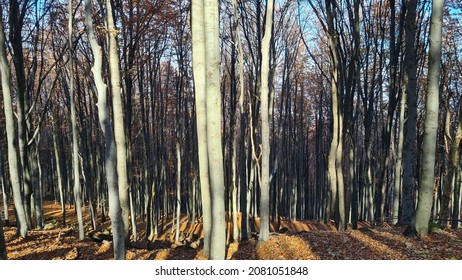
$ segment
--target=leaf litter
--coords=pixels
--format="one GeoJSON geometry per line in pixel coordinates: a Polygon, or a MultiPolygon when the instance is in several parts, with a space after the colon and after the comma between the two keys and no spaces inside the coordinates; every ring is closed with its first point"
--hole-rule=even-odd
{"type": "MultiPolygon", "coordinates": [[[[356,230],[348,229],[344,231],[336,231],[332,223],[326,224],[316,221],[294,221],[283,219],[281,224],[282,230],[275,231],[275,223],[272,223],[272,232],[267,242],[258,242],[258,234],[254,233],[250,239],[237,242],[228,241],[226,259],[237,260],[400,260],[462,260],[462,229],[446,229],[433,232],[423,240],[417,237],[406,237],[402,234],[405,228],[386,224],[373,227],[366,223],[360,223],[360,228],[356,230]]],[[[22,260],[105,260],[113,258],[112,241],[96,242],[87,235],[83,241],[78,241],[78,232],[75,221],[70,217],[66,227],[58,225],[50,229],[30,230],[26,238],[16,237],[16,227],[4,227],[8,258],[22,260]]],[[[200,222],[189,223],[185,217],[181,228],[187,238],[182,242],[172,242],[171,224],[165,223],[163,233],[157,236],[156,240],[148,241],[144,232],[145,226],[140,220],[138,227],[138,240],[131,240],[126,253],[126,260],[203,260],[208,258],[203,253],[203,244],[198,240],[194,242],[186,243],[193,237],[200,238],[201,234],[198,230],[200,222]]],[[[55,219],[60,217],[49,215],[60,211],[45,211],[45,219],[55,219]]],[[[49,203],[48,210],[60,207],[49,203]]],[[[100,223],[102,227],[107,227],[111,224],[107,223],[100,223]]],[[[258,232],[258,219],[254,232],[258,232]]],[[[86,232],[90,231],[87,220],[86,232]]],[[[69,217],[73,212],[69,211],[69,217]]]]}

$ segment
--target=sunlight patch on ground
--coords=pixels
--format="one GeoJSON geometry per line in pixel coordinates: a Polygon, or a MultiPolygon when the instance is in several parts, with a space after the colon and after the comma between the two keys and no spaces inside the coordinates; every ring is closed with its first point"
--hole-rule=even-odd
{"type": "Polygon", "coordinates": [[[302,239],[300,237],[287,235],[275,235],[270,237],[270,238],[267,242],[257,245],[256,252],[256,258],[263,260],[315,260],[320,259],[319,256],[312,252],[310,246],[302,239]]]}
{"type": "Polygon", "coordinates": [[[384,259],[407,259],[407,257],[399,252],[382,243],[359,231],[353,231],[350,236],[354,238],[363,243],[365,247],[369,248],[371,251],[384,256],[384,259]]]}

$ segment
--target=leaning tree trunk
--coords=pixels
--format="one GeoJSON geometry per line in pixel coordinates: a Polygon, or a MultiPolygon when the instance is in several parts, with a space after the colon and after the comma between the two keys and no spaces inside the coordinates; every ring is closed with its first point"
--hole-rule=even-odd
{"type": "Polygon", "coordinates": [[[129,187],[127,174],[127,153],[126,138],[123,115],[124,117],[120,81],[119,58],[118,53],[118,49],[116,37],[118,31],[115,28],[111,0],[106,0],[107,12],[107,22],[108,24],[107,31],[109,58],[108,56],[109,63],[111,84],[114,126],[114,133],[117,155],[117,169],[120,205],[122,210],[122,217],[123,221],[125,242],[129,243],[130,211],[129,187]]]}
{"type": "Polygon", "coordinates": [[[260,215],[261,223],[259,237],[259,241],[267,241],[269,237],[269,180],[270,141],[269,140],[270,133],[269,118],[269,75],[270,59],[269,54],[272,36],[273,16],[273,12],[274,0],[267,1],[266,12],[265,32],[263,38],[261,51],[262,55],[261,78],[260,109],[262,132],[262,141],[261,154],[262,158],[261,169],[261,183],[260,190],[261,188],[260,203],[260,215]]]}
{"type": "Polygon", "coordinates": [[[126,248],[125,247],[122,215],[120,205],[118,188],[116,162],[116,150],[113,132],[109,117],[109,112],[107,102],[107,86],[104,82],[102,74],[103,55],[102,50],[97,41],[93,25],[92,16],[92,9],[91,0],[85,0],[85,18],[88,37],[94,57],[94,65],[92,69],[98,96],[98,113],[100,125],[105,138],[105,156],[104,163],[107,187],[108,187],[109,210],[109,214],[111,218],[113,241],[114,253],[114,259],[125,259],[126,248]]]}
{"type": "Polygon", "coordinates": [[[5,41],[5,36],[3,24],[3,9],[0,9],[0,67],[2,91],[4,100],[3,101],[4,106],[6,130],[8,146],[8,160],[11,185],[12,187],[15,210],[18,227],[17,233],[22,237],[26,237],[27,231],[27,225],[25,211],[22,199],[20,179],[19,173],[18,158],[16,143],[16,135],[14,121],[14,115],[11,95],[10,72],[8,65],[5,41]]]}
{"type": "Polygon", "coordinates": [[[438,124],[439,88],[441,68],[443,10],[444,0],[433,0],[432,5],[432,11],[429,40],[428,83],[425,108],[426,108],[422,149],[423,153],[422,158],[422,170],[420,179],[417,208],[415,222],[415,229],[421,238],[427,236],[428,232],[428,225],[430,220],[434,185],[435,169],[435,159],[438,124]]]}
{"type": "Polygon", "coordinates": [[[79,233],[79,239],[83,241],[85,237],[84,233],[84,229],[82,213],[81,189],[80,184],[79,159],[78,137],[78,133],[76,115],[75,101],[74,96],[74,80],[73,57],[73,40],[72,36],[73,32],[73,9],[72,0],[69,0],[69,8],[68,34],[69,56],[68,68],[69,72],[69,92],[71,115],[72,141],[72,151],[73,173],[74,186],[73,187],[74,193],[75,207],[77,216],[79,233]]]}

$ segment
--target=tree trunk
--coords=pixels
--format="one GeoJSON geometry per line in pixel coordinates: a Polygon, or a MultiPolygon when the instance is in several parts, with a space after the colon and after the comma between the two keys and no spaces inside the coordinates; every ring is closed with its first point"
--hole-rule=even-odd
{"type": "MultiPolygon", "coordinates": [[[[451,228],[456,229],[459,227],[460,223],[461,215],[460,217],[461,201],[462,192],[461,187],[462,181],[459,180],[456,184],[454,191],[453,207],[452,216],[451,228]]],[[[459,167],[459,178],[460,178],[462,174],[460,165],[459,167]]]]}
{"type": "Polygon", "coordinates": [[[75,207],[77,215],[78,224],[79,232],[79,239],[83,241],[85,237],[84,233],[84,229],[82,213],[81,189],[80,184],[79,159],[78,134],[76,115],[75,103],[74,96],[74,80],[73,57],[73,9],[72,0],[69,0],[69,9],[68,34],[69,56],[68,68],[69,74],[69,94],[71,113],[72,147],[72,160],[74,185],[73,187],[74,193],[75,207]]]}
{"type": "Polygon", "coordinates": [[[117,41],[116,37],[118,32],[115,28],[112,6],[113,4],[111,0],[106,0],[107,16],[107,36],[109,57],[108,55],[110,74],[110,83],[111,87],[113,111],[114,129],[114,137],[116,145],[117,165],[117,170],[120,204],[122,211],[122,216],[125,242],[128,244],[130,237],[129,233],[130,221],[130,210],[129,189],[127,167],[127,151],[126,138],[124,123],[124,117],[120,79],[119,58],[117,41]]]}
{"type": "Polygon", "coordinates": [[[0,183],[2,186],[2,200],[3,204],[4,222],[5,226],[9,226],[9,201],[10,197],[9,190],[8,180],[6,176],[4,165],[4,160],[2,148],[0,146],[0,183]]]}
{"type": "Polygon", "coordinates": [[[422,149],[423,153],[422,158],[422,170],[419,185],[419,190],[418,199],[415,222],[415,228],[420,237],[422,238],[428,235],[428,227],[430,219],[434,186],[436,151],[436,146],[438,126],[439,90],[441,69],[442,41],[443,9],[444,4],[444,0],[433,0],[432,5],[432,10],[429,41],[430,41],[429,49],[428,72],[428,85],[425,108],[426,108],[422,149]]]}
{"type": "Polygon", "coordinates": [[[225,196],[222,145],[221,111],[220,72],[220,60],[219,21],[219,9],[217,0],[204,0],[204,18],[206,51],[205,55],[206,61],[206,101],[207,117],[206,121],[207,127],[207,148],[210,177],[211,205],[212,212],[211,247],[210,258],[216,260],[225,258],[226,246],[226,227],[224,203],[225,196]]]}
{"type": "Polygon", "coordinates": [[[331,196],[330,204],[331,210],[331,214],[333,214],[337,223],[337,229],[342,230],[346,227],[345,218],[344,191],[342,164],[343,142],[342,136],[343,132],[343,118],[341,108],[339,85],[339,71],[338,34],[335,29],[334,20],[336,6],[330,0],[326,0],[329,48],[331,84],[332,116],[333,125],[332,128],[332,138],[328,158],[328,168],[331,196]]]}
{"type": "Polygon", "coordinates": [[[6,245],[3,228],[3,224],[1,214],[0,216],[0,260],[7,260],[7,256],[6,245]]]}
{"type": "Polygon", "coordinates": [[[206,88],[206,70],[205,66],[206,58],[205,48],[206,50],[205,35],[206,37],[204,22],[204,0],[193,0],[191,4],[192,22],[192,52],[195,92],[196,116],[197,135],[198,147],[199,173],[200,179],[201,193],[202,209],[204,233],[204,255],[210,256],[211,247],[210,243],[211,239],[212,213],[211,204],[208,162],[207,139],[207,114],[206,99],[207,95],[206,88]]]}
{"type": "Polygon", "coordinates": [[[52,124],[52,130],[53,148],[55,160],[55,165],[57,180],[58,189],[59,193],[61,208],[62,214],[63,226],[66,227],[66,217],[65,196],[62,175],[61,171],[61,167],[60,154],[58,150],[58,147],[56,137],[57,132],[56,125],[56,120],[53,119],[51,120],[52,124]]]}
{"type": "Polygon", "coordinates": [[[178,140],[176,144],[177,169],[176,184],[176,224],[175,241],[179,241],[180,228],[181,216],[181,163],[181,150],[179,140],[178,140]]]}
{"type": "Polygon", "coordinates": [[[269,53],[272,35],[273,13],[274,0],[268,0],[266,8],[266,14],[265,31],[262,43],[262,57],[261,76],[260,111],[262,131],[262,140],[261,155],[262,159],[261,168],[261,183],[260,190],[261,188],[260,203],[260,215],[261,223],[259,237],[259,241],[266,242],[269,238],[269,174],[270,147],[269,138],[270,134],[269,117],[269,67],[270,57],[269,53]]]}
{"type": "Polygon", "coordinates": [[[415,43],[416,9],[416,0],[405,0],[405,6],[407,10],[405,18],[405,73],[403,83],[406,89],[406,97],[407,115],[404,127],[403,164],[402,205],[401,215],[399,218],[399,224],[406,225],[410,224],[415,214],[414,200],[415,184],[415,156],[416,136],[417,102],[416,77],[417,67],[415,43]]]}
{"type": "MultiPolygon", "coordinates": [[[[459,112],[457,128],[455,135],[450,147],[449,156],[449,169],[447,177],[445,179],[444,188],[442,191],[441,198],[440,213],[439,211],[440,225],[445,229],[450,223],[449,219],[451,210],[450,207],[451,198],[454,194],[454,202],[458,201],[457,192],[454,192],[455,186],[459,184],[457,181],[457,175],[459,167],[459,153],[460,143],[462,139],[462,102],[459,102],[459,112]]],[[[451,95],[448,95],[447,104],[446,108],[449,110],[449,99],[451,95]]],[[[449,112],[447,114],[448,121],[450,119],[449,112]]],[[[452,217],[452,219],[457,219],[457,217],[452,217]]],[[[453,203],[454,207],[457,203],[453,203]]],[[[458,213],[457,211],[454,213],[458,213]]]]}
{"type": "Polygon", "coordinates": [[[27,142],[27,126],[26,113],[28,110],[28,106],[29,100],[27,92],[27,85],[24,62],[23,43],[22,32],[23,22],[21,22],[21,18],[26,9],[22,10],[17,0],[10,0],[10,6],[9,18],[10,26],[10,42],[12,46],[13,54],[13,61],[15,68],[17,87],[17,108],[16,112],[18,121],[17,129],[18,133],[18,146],[20,169],[19,169],[22,174],[20,178],[21,185],[23,192],[23,204],[26,221],[28,229],[32,227],[31,210],[31,203],[32,189],[30,183],[30,171],[27,153],[28,149],[27,142]]]}
{"type": "Polygon", "coordinates": [[[93,54],[94,58],[94,64],[92,68],[98,95],[98,113],[100,125],[105,138],[105,157],[104,161],[106,180],[108,188],[109,208],[109,214],[111,218],[114,253],[114,259],[125,259],[125,251],[126,253],[122,215],[120,205],[118,188],[116,162],[116,150],[113,131],[109,118],[109,112],[107,102],[107,87],[103,80],[102,70],[103,55],[101,47],[98,45],[93,25],[91,0],[85,0],[85,18],[87,33],[93,54]]]}
{"type": "Polygon", "coordinates": [[[396,160],[394,174],[395,177],[394,182],[393,207],[393,224],[398,224],[399,222],[400,199],[402,191],[402,166],[403,152],[404,134],[405,114],[405,110],[407,95],[404,89],[401,94],[401,101],[399,117],[399,123],[398,142],[396,160]]]}
{"type": "Polygon", "coordinates": [[[22,237],[26,237],[28,228],[27,227],[26,216],[22,198],[18,161],[18,155],[15,141],[16,135],[14,121],[14,115],[11,95],[10,72],[8,65],[5,36],[3,24],[3,9],[0,9],[0,67],[1,79],[5,117],[6,130],[8,146],[8,158],[9,170],[15,208],[16,218],[18,226],[17,234],[22,237]]]}

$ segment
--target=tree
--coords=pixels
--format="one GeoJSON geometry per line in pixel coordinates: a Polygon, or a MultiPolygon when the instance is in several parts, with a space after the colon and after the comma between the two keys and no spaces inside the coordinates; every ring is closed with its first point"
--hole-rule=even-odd
{"type": "Polygon", "coordinates": [[[201,191],[202,209],[204,232],[204,252],[206,256],[210,256],[211,246],[210,247],[212,221],[210,189],[208,162],[207,141],[207,126],[206,119],[207,115],[206,98],[206,69],[205,65],[206,57],[205,51],[206,47],[205,43],[204,8],[204,0],[196,0],[191,2],[192,21],[193,59],[193,65],[195,93],[197,132],[199,171],[201,191]]]}
{"type": "Polygon", "coordinates": [[[21,189],[16,143],[16,132],[14,122],[14,115],[11,95],[10,72],[7,59],[4,28],[3,23],[3,9],[0,9],[0,68],[4,107],[8,148],[8,158],[9,170],[15,208],[16,217],[18,224],[17,233],[22,237],[26,237],[28,228],[26,220],[26,216],[23,204],[21,189]]]}
{"type": "Polygon", "coordinates": [[[103,54],[102,49],[98,44],[93,25],[91,0],[85,0],[85,19],[87,30],[88,39],[94,56],[94,65],[92,69],[98,97],[98,113],[100,125],[105,138],[105,150],[104,163],[106,178],[106,183],[108,188],[109,208],[109,214],[111,218],[113,240],[114,254],[114,259],[125,259],[126,248],[125,247],[122,214],[120,206],[118,186],[117,179],[118,181],[116,165],[117,164],[116,151],[116,146],[114,138],[113,129],[110,121],[107,100],[107,86],[104,82],[103,77],[103,54]]]}
{"type": "Polygon", "coordinates": [[[415,228],[419,236],[422,238],[428,235],[432,204],[435,173],[435,159],[438,125],[439,96],[440,90],[441,64],[442,48],[442,36],[443,14],[444,0],[432,0],[432,10],[429,41],[428,84],[425,107],[426,108],[425,119],[425,123],[422,148],[423,153],[422,160],[422,170],[419,185],[419,191],[418,198],[415,221],[415,228]]]}
{"type": "MultiPolygon", "coordinates": [[[[226,232],[224,206],[224,185],[223,162],[221,138],[221,98],[219,77],[220,57],[218,0],[198,0],[192,2],[193,19],[192,24],[193,52],[193,67],[195,75],[197,117],[198,118],[197,131],[199,142],[199,158],[201,185],[202,199],[210,193],[210,203],[207,198],[202,202],[204,215],[210,215],[210,244],[210,259],[224,259],[225,253],[226,232]],[[204,169],[208,169],[208,174],[203,174],[204,169]]],[[[206,222],[204,217],[204,228],[206,222]]]]}
{"type": "Polygon", "coordinates": [[[403,86],[406,92],[404,93],[406,98],[407,116],[403,127],[404,131],[403,158],[403,171],[401,213],[398,224],[409,225],[415,214],[414,198],[415,180],[415,157],[416,137],[417,101],[417,88],[416,86],[417,64],[415,43],[416,15],[416,6],[417,4],[415,0],[403,0],[406,9],[405,24],[404,26],[405,30],[405,73],[403,79],[403,86]]]}
{"type": "Polygon", "coordinates": [[[124,116],[120,81],[119,58],[117,40],[117,36],[118,32],[115,27],[113,11],[113,1],[107,0],[106,3],[107,29],[108,51],[108,55],[110,75],[110,81],[112,97],[114,128],[114,137],[116,145],[117,159],[117,170],[119,189],[119,194],[120,204],[122,211],[122,216],[123,222],[125,243],[129,242],[130,213],[129,194],[129,187],[127,175],[127,155],[126,138],[124,123],[124,116]]]}
{"type": "Polygon", "coordinates": [[[270,169],[269,165],[270,155],[270,143],[269,139],[270,135],[269,116],[269,97],[270,93],[269,84],[270,57],[269,53],[270,49],[272,35],[274,0],[268,0],[266,8],[266,14],[265,31],[262,43],[262,60],[261,73],[260,110],[262,130],[262,148],[261,181],[260,214],[261,224],[260,228],[259,241],[267,241],[269,238],[269,183],[270,169]]]}
{"type": "Polygon", "coordinates": [[[332,138],[328,158],[328,170],[331,194],[330,205],[336,221],[338,230],[346,229],[344,195],[344,181],[342,168],[343,148],[343,123],[341,95],[339,83],[339,56],[339,38],[338,33],[335,27],[334,18],[335,20],[337,6],[336,1],[326,0],[327,28],[327,34],[329,42],[330,73],[331,79],[331,86],[332,118],[333,122],[332,131],[332,138]]]}
{"type": "Polygon", "coordinates": [[[72,0],[69,0],[68,13],[69,13],[68,30],[69,59],[68,63],[69,79],[69,94],[71,114],[72,140],[72,154],[73,174],[74,188],[73,186],[74,193],[75,207],[77,215],[78,224],[79,232],[79,239],[83,241],[85,237],[82,213],[81,206],[82,208],[79,163],[79,158],[78,135],[75,104],[74,95],[74,81],[73,46],[74,45],[73,38],[73,4],[72,0]]]}
{"type": "Polygon", "coordinates": [[[5,240],[3,228],[3,224],[1,214],[0,216],[0,260],[7,260],[7,254],[5,240]]]}
{"type": "Polygon", "coordinates": [[[24,61],[24,56],[22,32],[24,24],[24,20],[27,9],[27,1],[21,6],[17,0],[10,1],[9,22],[11,28],[9,36],[13,53],[12,53],[16,79],[18,104],[16,111],[18,122],[17,128],[18,130],[18,147],[21,179],[20,180],[23,191],[23,200],[24,209],[27,225],[30,229],[32,226],[32,221],[31,217],[32,213],[31,203],[32,193],[30,164],[28,160],[28,134],[27,127],[30,119],[25,117],[29,109],[29,95],[27,91],[27,84],[24,61]]]}

